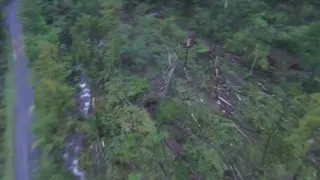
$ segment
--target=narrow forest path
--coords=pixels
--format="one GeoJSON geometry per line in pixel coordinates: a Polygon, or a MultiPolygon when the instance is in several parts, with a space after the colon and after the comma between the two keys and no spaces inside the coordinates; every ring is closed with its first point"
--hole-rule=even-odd
{"type": "Polygon", "coordinates": [[[23,35],[22,26],[19,20],[19,0],[9,0],[9,1],[6,7],[7,18],[6,21],[11,39],[12,47],[13,58],[14,84],[15,93],[14,112],[14,155],[14,172],[15,180],[31,180],[31,173],[37,166],[38,153],[31,148],[33,143],[34,138],[31,132],[31,124],[34,118],[33,112],[34,106],[34,97],[33,92],[29,79],[31,72],[28,66],[28,60],[24,53],[23,42],[23,35]]]}

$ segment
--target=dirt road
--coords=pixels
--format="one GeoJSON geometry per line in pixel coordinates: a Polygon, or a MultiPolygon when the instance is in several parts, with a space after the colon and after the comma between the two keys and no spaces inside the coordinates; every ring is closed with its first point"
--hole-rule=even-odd
{"type": "Polygon", "coordinates": [[[15,180],[32,180],[31,175],[37,166],[38,152],[31,149],[32,144],[34,139],[33,135],[31,131],[31,125],[33,121],[34,117],[33,113],[34,105],[34,97],[32,88],[29,82],[30,74],[30,70],[27,66],[28,64],[28,60],[24,53],[23,44],[23,36],[22,27],[19,20],[19,0],[9,0],[8,4],[6,7],[7,18],[6,21],[11,39],[12,45],[14,77],[15,92],[14,123],[14,170],[15,180]]]}

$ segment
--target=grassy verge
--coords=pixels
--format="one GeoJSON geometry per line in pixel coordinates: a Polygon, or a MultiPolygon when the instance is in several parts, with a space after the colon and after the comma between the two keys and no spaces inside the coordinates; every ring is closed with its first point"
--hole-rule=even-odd
{"type": "Polygon", "coordinates": [[[14,119],[13,115],[14,97],[14,81],[13,68],[12,70],[13,64],[11,50],[11,48],[7,48],[7,50],[8,70],[6,74],[5,81],[4,101],[5,105],[5,114],[6,120],[5,124],[6,128],[5,137],[6,161],[5,165],[4,180],[10,180],[14,179],[14,175],[13,171],[14,167],[13,158],[13,154],[14,150],[13,145],[13,125],[14,119]]]}

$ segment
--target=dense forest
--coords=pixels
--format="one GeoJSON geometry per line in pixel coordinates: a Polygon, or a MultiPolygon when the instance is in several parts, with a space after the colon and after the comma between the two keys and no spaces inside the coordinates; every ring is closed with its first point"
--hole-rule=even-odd
{"type": "MultiPolygon", "coordinates": [[[[8,41],[6,33],[5,18],[5,13],[1,10],[0,17],[0,159],[1,163],[0,164],[0,176],[1,178],[5,176],[6,163],[4,163],[8,160],[8,156],[6,156],[9,150],[6,143],[6,133],[7,125],[6,120],[7,122],[6,113],[6,102],[5,98],[6,90],[6,79],[7,79],[6,75],[8,68],[8,41]]],[[[0,8],[3,9],[6,2],[6,0],[0,0],[0,8]]]]}
{"type": "Polygon", "coordinates": [[[36,123],[34,128],[37,138],[35,145],[42,149],[41,164],[38,174],[40,180],[49,179],[54,180],[73,179],[72,175],[64,165],[62,153],[66,138],[70,135],[81,132],[85,134],[84,145],[79,162],[88,180],[121,179],[140,180],[158,179],[165,180],[219,180],[223,179],[250,180],[291,180],[295,179],[310,180],[320,178],[317,173],[320,166],[319,152],[320,102],[319,70],[320,44],[320,0],[295,0],[214,0],[63,0],[22,0],[21,19],[24,25],[25,49],[31,61],[36,108],[36,123]],[[92,95],[89,116],[85,118],[79,115],[76,95],[80,72],[86,72],[92,95]]]}

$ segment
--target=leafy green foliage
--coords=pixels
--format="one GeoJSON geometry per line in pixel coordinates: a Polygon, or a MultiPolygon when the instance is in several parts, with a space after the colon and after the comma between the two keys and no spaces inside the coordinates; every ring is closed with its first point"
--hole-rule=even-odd
{"type": "Polygon", "coordinates": [[[210,178],[214,178],[219,179],[223,178],[224,166],[224,162],[220,154],[213,149],[209,149],[205,146],[197,145],[188,143],[187,142],[185,147],[189,156],[192,160],[194,160],[198,167],[197,169],[199,173],[207,179],[210,178]]]}
{"type": "Polygon", "coordinates": [[[318,75],[319,15],[316,10],[318,6],[314,0],[303,2],[267,1],[263,0],[248,2],[244,0],[236,1],[219,0],[215,1],[176,1],[176,3],[159,1],[118,1],[114,0],[72,1],[24,0],[22,11],[26,36],[26,50],[33,63],[37,122],[35,128],[38,139],[37,144],[44,148],[44,160],[40,177],[44,178],[51,177],[63,179],[64,175],[58,167],[60,157],[59,150],[63,145],[65,137],[73,130],[84,130],[88,133],[87,144],[98,148],[86,148],[80,161],[89,179],[187,179],[191,176],[198,176],[207,179],[222,179],[225,170],[237,167],[247,180],[257,176],[261,179],[276,179],[287,173],[297,173],[306,180],[313,177],[305,175],[314,170],[308,163],[298,172],[298,168],[301,161],[312,148],[307,142],[313,135],[317,126],[318,96],[316,88],[310,86],[309,97],[300,86],[303,77],[293,80],[282,74],[289,72],[284,65],[293,60],[277,56],[276,49],[293,53],[304,71],[307,67],[313,67],[311,76],[300,70],[298,74],[307,77],[307,82],[317,82],[318,75]],[[94,99],[93,114],[86,122],[78,121],[75,111],[75,88],[70,86],[69,79],[74,69],[74,63],[89,75],[94,99]],[[177,64],[168,85],[149,77],[165,72],[166,67],[173,67],[171,53],[177,54],[177,64]],[[195,44],[186,52],[180,45],[190,37],[195,44]],[[162,92],[168,88],[168,100],[158,99],[151,94],[162,92]],[[170,125],[181,130],[184,138],[177,138],[171,130],[170,125]],[[249,67],[257,69],[250,79],[240,78],[248,74],[249,67]],[[225,47],[226,52],[216,53],[214,47],[225,47]],[[220,90],[218,100],[214,98],[214,88],[220,90]],[[188,60],[188,68],[182,66],[184,60],[188,60]],[[167,144],[167,139],[171,140],[171,147],[167,144]],[[218,59],[221,65],[213,64],[218,59]],[[207,57],[207,53],[218,58],[207,57]],[[214,67],[219,70],[218,75],[214,71],[214,67]],[[50,164],[54,164],[52,170],[48,168],[50,164]],[[287,85],[291,88],[281,89],[287,85]],[[196,35],[190,31],[196,31],[196,35]]]}

